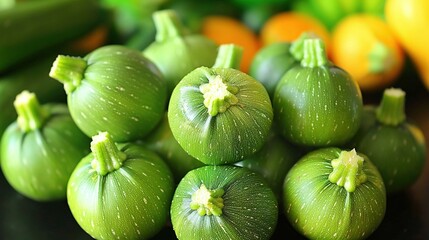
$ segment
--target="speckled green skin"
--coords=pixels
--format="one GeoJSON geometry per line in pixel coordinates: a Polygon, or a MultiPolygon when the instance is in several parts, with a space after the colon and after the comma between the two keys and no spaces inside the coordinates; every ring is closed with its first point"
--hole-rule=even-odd
{"type": "Polygon", "coordinates": [[[315,67],[305,67],[300,65],[294,67],[287,72],[280,81],[276,88],[273,103],[274,111],[277,123],[283,135],[289,140],[294,143],[307,146],[338,146],[343,144],[350,140],[357,131],[361,122],[362,110],[362,99],[360,89],[352,79],[348,73],[337,67],[330,65],[315,67]]]}
{"type": "Polygon", "coordinates": [[[138,51],[118,45],[108,45],[95,50],[84,57],[87,65],[82,74],[82,78],[73,91],[67,93],[67,103],[74,121],[87,135],[91,137],[102,131],[108,131],[112,136],[115,142],[128,142],[144,137],[155,127],[162,118],[165,111],[167,96],[167,85],[158,68],[138,51]]]}
{"type": "Polygon", "coordinates": [[[425,163],[426,155],[425,139],[420,129],[415,125],[406,121],[396,126],[391,126],[383,124],[377,121],[372,121],[371,116],[375,116],[375,108],[365,108],[366,115],[369,119],[364,118],[362,122],[369,122],[372,126],[367,126],[359,131],[355,141],[356,149],[361,152],[367,155],[379,170],[385,182],[387,192],[392,193],[401,191],[411,186],[418,179],[422,172],[425,163]]]}
{"type": "Polygon", "coordinates": [[[295,59],[293,55],[290,53],[290,49],[291,43],[287,42],[279,42],[277,43],[270,44],[259,50],[253,59],[249,71],[249,75],[250,75],[262,83],[271,97],[275,96],[274,95],[275,89],[277,85],[280,81],[285,72],[295,65],[299,65],[299,61],[295,59]]]}
{"type": "Polygon", "coordinates": [[[259,151],[242,161],[235,163],[235,165],[248,168],[262,175],[273,190],[279,200],[281,199],[283,182],[286,175],[295,162],[300,158],[302,149],[298,149],[283,138],[272,131],[271,135],[264,145],[259,151]]]}
{"type": "Polygon", "coordinates": [[[221,240],[226,240],[230,239],[239,240],[266,240],[270,238],[274,231],[278,217],[278,207],[275,195],[260,175],[245,168],[230,166],[205,166],[190,171],[182,180],[179,184],[174,195],[171,207],[171,219],[176,236],[181,240],[198,240],[202,239],[221,240]],[[202,183],[209,189],[214,190],[220,188],[224,189],[223,200],[224,205],[221,216],[207,215],[200,216],[197,211],[191,209],[190,206],[192,194],[199,188],[202,183]]]}
{"type": "Polygon", "coordinates": [[[267,138],[272,124],[273,114],[271,102],[268,94],[262,84],[250,76],[238,70],[230,68],[214,68],[200,67],[191,72],[179,82],[172,94],[168,108],[168,115],[171,131],[178,142],[186,152],[202,162],[211,165],[232,163],[237,162],[251,155],[261,148],[267,138]],[[204,104],[204,98],[199,86],[209,81],[207,76],[216,76],[220,76],[227,85],[235,87],[239,90],[235,95],[238,100],[237,104],[230,106],[225,112],[219,113],[215,116],[210,115],[207,108],[204,104]]]}
{"type": "Polygon", "coordinates": [[[201,35],[186,35],[167,39],[167,40],[158,42],[156,41],[150,44],[143,52],[144,56],[145,56],[155,63],[162,73],[166,80],[168,85],[168,94],[170,94],[181,79],[194,69],[202,66],[211,67],[215,62],[218,46],[211,40],[201,35]]]}
{"type": "Polygon", "coordinates": [[[66,198],[66,190],[68,180],[72,172],[80,160],[89,152],[90,140],[76,125],[72,119],[65,104],[48,104],[41,107],[47,111],[49,116],[41,127],[27,132],[23,132],[15,121],[7,128],[2,137],[1,146],[1,165],[4,176],[14,189],[23,195],[31,199],[38,201],[52,201],[66,198]]]}
{"type": "Polygon", "coordinates": [[[154,151],[161,156],[164,161],[168,164],[174,176],[176,183],[180,182],[181,179],[185,176],[187,172],[195,168],[199,167],[204,166],[204,164],[191,156],[187,153],[183,149],[174,137],[169,126],[167,114],[165,114],[164,118],[154,131],[153,131],[145,138],[141,142],[141,144],[150,149],[154,151]]]}
{"type": "Polygon", "coordinates": [[[92,153],[83,158],[72,174],[67,189],[67,200],[71,211],[78,224],[89,234],[96,239],[148,239],[153,236],[163,228],[168,218],[169,207],[174,190],[174,185],[172,175],[167,165],[154,153],[140,146],[132,144],[120,144],[119,149],[127,155],[120,168],[103,176],[97,173],[91,166],[91,162],[94,158],[92,153]]]}
{"type": "Polygon", "coordinates": [[[351,239],[365,239],[378,227],[384,217],[386,206],[386,193],[384,184],[380,174],[374,165],[365,156],[361,155],[364,159],[363,166],[363,171],[367,178],[366,182],[359,184],[353,192],[349,192],[343,187],[331,182],[328,178],[333,169],[331,161],[339,157],[341,150],[337,148],[324,148],[312,151],[299,160],[291,169],[287,175],[283,187],[283,201],[285,213],[289,221],[296,230],[305,236],[310,239],[342,240],[351,239]]]}

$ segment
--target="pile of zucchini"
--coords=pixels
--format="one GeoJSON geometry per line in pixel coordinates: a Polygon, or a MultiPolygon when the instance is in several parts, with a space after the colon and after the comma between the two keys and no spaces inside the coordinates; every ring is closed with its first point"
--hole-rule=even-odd
{"type": "MultiPolygon", "coordinates": [[[[22,16],[43,7],[47,11],[73,2],[73,7],[61,11],[65,18],[80,6],[86,5],[76,22],[70,21],[70,29],[55,29],[56,23],[44,22],[55,38],[44,33],[38,36],[34,30],[21,37],[21,31],[10,32],[16,34],[15,49],[0,39],[0,70],[5,78],[0,80],[1,107],[10,111],[1,115],[2,136],[0,150],[2,172],[11,186],[21,194],[36,201],[66,200],[73,216],[82,229],[95,239],[149,239],[167,227],[172,227],[178,239],[271,239],[279,218],[286,217],[296,230],[308,239],[365,239],[375,231],[384,218],[389,194],[405,190],[415,182],[420,175],[426,158],[425,140],[420,129],[405,117],[405,92],[397,88],[386,89],[378,106],[364,106],[360,89],[348,73],[328,60],[323,40],[307,33],[293,42],[268,46],[256,56],[248,74],[238,70],[243,52],[242,47],[232,44],[217,45],[204,36],[186,31],[174,10],[161,10],[153,14],[157,32],[156,39],[142,51],[120,44],[107,44],[82,55],[60,53],[60,49],[53,50],[56,54],[15,73],[19,61],[31,61],[31,55],[46,49],[54,42],[60,44],[73,36],[57,35],[59,31],[77,36],[98,21],[88,1],[44,0],[22,8],[22,16]],[[33,44],[17,42],[31,37],[33,44]],[[40,77],[34,74],[40,67],[40,77]]],[[[25,21],[17,15],[5,16],[15,24],[25,21]]]]}

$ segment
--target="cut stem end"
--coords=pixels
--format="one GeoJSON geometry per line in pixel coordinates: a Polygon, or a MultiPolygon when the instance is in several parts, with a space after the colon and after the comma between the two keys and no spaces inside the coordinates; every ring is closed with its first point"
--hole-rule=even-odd
{"type": "Polygon", "coordinates": [[[207,189],[205,185],[201,184],[200,188],[192,194],[192,199],[190,204],[190,208],[197,211],[200,216],[210,215],[219,216],[222,214],[222,210],[224,206],[223,199],[222,197],[224,193],[224,189],[219,189],[211,190],[207,189]]]}
{"type": "Polygon", "coordinates": [[[363,166],[364,158],[358,155],[355,149],[350,150],[352,151],[341,151],[340,155],[338,158],[331,161],[331,165],[333,168],[333,170],[328,177],[331,182],[336,184],[341,187],[343,187],[349,192],[355,192],[356,187],[363,183],[367,180],[367,177],[363,171],[363,166]]]}
{"type": "Polygon", "coordinates": [[[211,116],[215,116],[219,113],[225,112],[230,106],[238,103],[238,99],[235,95],[238,91],[238,87],[230,86],[223,82],[221,76],[217,75],[215,76],[209,76],[209,83],[202,84],[199,88],[204,98],[204,104],[207,108],[208,112],[211,116]]]}
{"type": "Polygon", "coordinates": [[[91,148],[92,154],[93,152],[94,158],[92,162],[91,161],[92,168],[96,170],[100,175],[105,175],[118,169],[122,166],[123,161],[126,159],[126,155],[124,152],[120,151],[111,137],[109,133],[105,132],[100,132],[99,134],[92,137],[91,148]]]}

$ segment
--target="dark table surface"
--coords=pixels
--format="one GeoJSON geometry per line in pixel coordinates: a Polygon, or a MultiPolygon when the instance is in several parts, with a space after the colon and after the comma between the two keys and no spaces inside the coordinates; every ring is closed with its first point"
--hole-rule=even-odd
{"type": "MultiPolygon", "coordinates": [[[[73,240],[93,239],[83,231],[75,221],[70,212],[66,201],[43,203],[33,201],[22,196],[12,189],[0,172],[0,239],[9,240],[48,240],[52,239],[73,240]]],[[[388,196],[387,201],[387,210],[384,220],[375,232],[371,235],[370,239],[412,240],[429,239],[429,161],[427,161],[421,176],[415,184],[404,192],[388,196]]],[[[425,89],[421,83],[413,76],[412,84],[406,83],[402,88],[407,92],[406,112],[423,131],[426,138],[426,143],[429,150],[429,91],[425,89]]],[[[294,231],[288,223],[284,215],[281,215],[276,231],[272,239],[305,239],[294,231]]],[[[167,227],[153,239],[176,239],[171,227],[167,227]]],[[[378,101],[380,93],[364,95],[364,102],[378,101]]]]}

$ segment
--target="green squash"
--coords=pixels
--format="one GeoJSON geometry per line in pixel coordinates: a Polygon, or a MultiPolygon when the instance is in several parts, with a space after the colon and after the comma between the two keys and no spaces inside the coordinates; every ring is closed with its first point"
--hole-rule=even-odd
{"type": "Polygon", "coordinates": [[[143,54],[157,65],[167,82],[169,96],[177,84],[184,76],[196,68],[203,66],[212,66],[215,62],[218,46],[210,39],[199,33],[188,33],[174,10],[167,9],[157,11],[153,13],[153,20],[155,24],[156,32],[156,36],[155,41],[150,44],[143,50],[143,54]]]}
{"type": "Polygon", "coordinates": [[[309,33],[304,32],[298,39],[292,42],[276,42],[265,46],[257,52],[253,59],[248,73],[263,84],[272,99],[274,97],[274,93],[277,86],[281,79],[289,69],[299,64],[303,57],[302,52],[303,43],[305,39],[314,38],[314,36],[309,33]]]}
{"type": "Polygon", "coordinates": [[[279,201],[282,195],[282,190],[284,179],[291,167],[295,164],[302,154],[303,150],[291,144],[272,130],[267,140],[261,149],[254,154],[241,161],[234,164],[235,165],[247,168],[260,174],[267,182],[272,189],[279,201]]]}
{"type": "Polygon", "coordinates": [[[205,166],[202,162],[189,155],[180,145],[174,137],[172,133],[168,121],[168,117],[166,113],[164,118],[154,131],[151,132],[148,136],[143,139],[140,143],[147,148],[159,154],[162,158],[168,165],[172,171],[176,183],[180,182],[181,179],[185,176],[187,172],[198,167],[205,166]]]}
{"type": "Polygon", "coordinates": [[[260,175],[245,168],[223,165],[225,166],[204,166],[190,171],[182,180],[177,187],[171,205],[171,221],[178,240],[191,240],[208,239],[225,240],[229,239],[240,240],[269,240],[275,229],[278,218],[278,205],[274,194],[271,189],[260,175]]]}
{"type": "Polygon", "coordinates": [[[66,198],[66,193],[67,183],[72,172],[82,157],[86,155],[89,151],[89,146],[90,138],[85,135],[76,125],[73,121],[69,113],[66,105],[62,103],[48,103],[41,106],[35,94],[25,90],[16,96],[14,105],[18,115],[17,120],[10,124],[3,134],[1,142],[1,168],[6,179],[11,186],[21,194],[35,201],[48,201],[61,200],[66,198]]]}
{"type": "Polygon", "coordinates": [[[332,64],[327,59],[323,42],[319,39],[305,39],[303,46],[303,58],[300,65],[294,67],[287,71],[278,84],[275,91],[273,103],[274,113],[278,125],[284,137],[293,143],[306,146],[322,147],[323,146],[336,146],[344,144],[352,138],[358,130],[361,120],[363,104],[360,90],[358,86],[348,73],[332,64]]]}
{"type": "Polygon", "coordinates": [[[300,159],[291,169],[285,179],[283,187],[283,204],[284,212],[292,226],[300,233],[308,239],[328,239],[332,240],[355,239],[365,239],[378,227],[384,218],[386,207],[386,194],[384,182],[375,165],[364,155],[357,153],[355,149],[348,151],[332,147],[312,151],[300,159]]]}
{"type": "Polygon", "coordinates": [[[272,124],[273,114],[270,98],[262,84],[247,74],[235,69],[241,59],[241,48],[233,45],[221,45],[216,62],[212,68],[202,67],[196,69],[184,77],[175,88],[170,99],[168,110],[169,124],[174,137],[187,153],[204,163],[212,165],[233,163],[242,160],[251,155],[261,148],[267,138],[272,124]]]}
{"type": "Polygon", "coordinates": [[[67,96],[67,103],[72,117],[80,129],[90,137],[102,131],[108,131],[116,142],[123,142],[132,141],[144,137],[156,126],[163,116],[167,99],[167,85],[158,68],[138,51],[130,48],[118,45],[106,45],[91,52],[83,58],[59,55],[53,64],[49,76],[63,83],[67,96]]]}
{"type": "Polygon", "coordinates": [[[424,135],[421,129],[414,123],[406,117],[405,110],[405,92],[397,87],[384,90],[380,104],[377,106],[369,106],[364,108],[366,114],[362,126],[354,140],[356,148],[361,152],[367,155],[379,170],[385,182],[387,193],[393,193],[402,191],[412,186],[422,174],[426,158],[426,143],[424,135]]]}
{"type": "Polygon", "coordinates": [[[155,153],[141,146],[131,143],[116,144],[108,132],[102,132],[93,137],[91,144],[91,153],[84,157],[76,167],[71,176],[67,188],[67,202],[74,218],[84,231],[96,239],[148,239],[160,232],[167,222],[169,215],[169,208],[174,190],[174,184],[171,171],[162,159],[155,153]]]}

